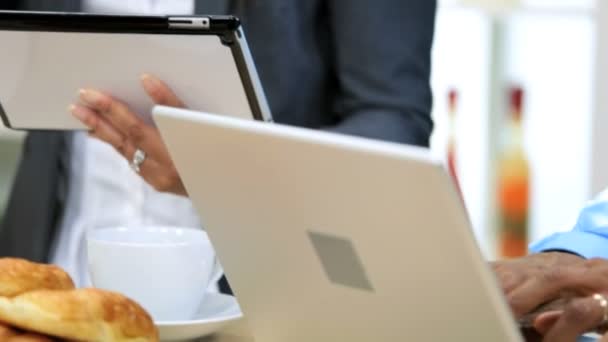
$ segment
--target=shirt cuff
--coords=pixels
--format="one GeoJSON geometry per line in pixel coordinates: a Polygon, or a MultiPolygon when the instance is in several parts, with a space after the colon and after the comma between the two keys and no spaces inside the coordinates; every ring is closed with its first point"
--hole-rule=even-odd
{"type": "Polygon", "coordinates": [[[530,250],[535,253],[552,250],[561,250],[579,255],[587,259],[594,258],[601,258],[608,259],[608,239],[607,237],[588,232],[580,231],[569,231],[571,232],[557,233],[552,235],[530,246],[530,250]]]}

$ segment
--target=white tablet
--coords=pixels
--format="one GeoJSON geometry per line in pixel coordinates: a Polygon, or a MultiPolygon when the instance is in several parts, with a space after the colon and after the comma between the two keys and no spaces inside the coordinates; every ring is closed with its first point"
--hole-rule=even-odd
{"type": "Polygon", "coordinates": [[[253,63],[239,20],[231,16],[126,16],[68,13],[0,11],[0,76],[0,116],[5,126],[15,129],[40,130],[66,130],[86,128],[67,111],[68,105],[77,100],[77,93],[80,88],[91,87],[105,91],[127,103],[149,123],[153,104],[140,85],[139,79],[142,73],[154,74],[166,82],[189,108],[245,118],[270,120],[270,112],[253,63]]]}

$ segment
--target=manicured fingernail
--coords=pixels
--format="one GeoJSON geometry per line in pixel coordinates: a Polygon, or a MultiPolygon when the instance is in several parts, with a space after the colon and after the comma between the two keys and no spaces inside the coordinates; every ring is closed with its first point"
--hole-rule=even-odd
{"type": "Polygon", "coordinates": [[[79,88],[78,93],[79,98],[84,98],[86,95],[87,91],[84,89],[80,89],[79,88]]]}
{"type": "Polygon", "coordinates": [[[159,80],[155,77],[154,77],[149,74],[145,73],[141,75],[140,79],[144,86],[149,87],[158,87],[160,84],[159,80]]]}
{"type": "Polygon", "coordinates": [[[93,90],[81,89],[79,91],[79,95],[80,99],[87,103],[92,104],[94,104],[100,99],[101,95],[99,92],[93,90]]]}
{"type": "Polygon", "coordinates": [[[79,108],[73,104],[68,107],[68,108],[72,115],[76,117],[78,119],[82,121],[85,117],[85,113],[79,108]]]}

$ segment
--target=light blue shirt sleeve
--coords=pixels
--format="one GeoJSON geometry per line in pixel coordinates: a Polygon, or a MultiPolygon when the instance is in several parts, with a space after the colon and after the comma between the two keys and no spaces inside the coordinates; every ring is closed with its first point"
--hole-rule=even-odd
{"type": "Polygon", "coordinates": [[[561,250],[577,254],[585,258],[603,258],[608,259],[608,190],[606,190],[594,200],[588,203],[581,211],[574,227],[571,231],[560,233],[556,233],[530,246],[531,252],[541,252],[549,250],[561,250]]]}

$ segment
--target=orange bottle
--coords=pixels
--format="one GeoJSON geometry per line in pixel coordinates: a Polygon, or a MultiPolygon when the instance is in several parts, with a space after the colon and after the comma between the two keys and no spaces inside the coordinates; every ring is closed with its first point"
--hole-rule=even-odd
{"type": "Polygon", "coordinates": [[[515,87],[510,90],[509,97],[510,101],[508,123],[504,144],[499,158],[498,169],[498,234],[498,253],[500,258],[513,258],[527,255],[530,176],[529,163],[523,145],[523,129],[522,125],[524,92],[520,87],[515,87]]]}
{"type": "Polygon", "coordinates": [[[455,89],[451,89],[448,94],[448,130],[447,153],[447,164],[448,170],[459,193],[460,193],[460,186],[458,178],[457,169],[456,144],[456,116],[458,104],[458,94],[455,89]]]}

